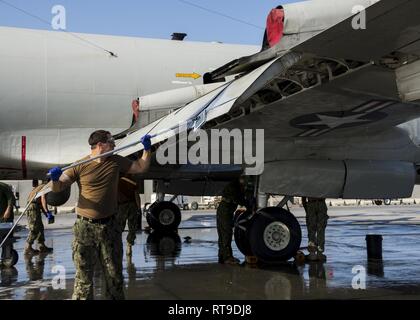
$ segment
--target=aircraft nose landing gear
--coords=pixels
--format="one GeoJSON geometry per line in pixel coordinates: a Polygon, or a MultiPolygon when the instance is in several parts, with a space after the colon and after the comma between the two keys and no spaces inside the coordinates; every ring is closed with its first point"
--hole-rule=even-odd
{"type": "Polygon", "coordinates": [[[147,210],[146,215],[146,219],[150,227],[157,231],[172,231],[177,229],[180,223],[181,219],[181,213],[179,207],[175,204],[171,202],[165,201],[153,203],[147,210]]]}

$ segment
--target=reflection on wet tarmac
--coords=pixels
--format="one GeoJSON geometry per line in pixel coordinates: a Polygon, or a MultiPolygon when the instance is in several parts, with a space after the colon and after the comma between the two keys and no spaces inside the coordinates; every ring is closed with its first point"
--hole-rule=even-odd
{"type": "MultiPolygon", "coordinates": [[[[42,281],[44,276],[45,257],[48,255],[41,253],[35,256],[29,255],[31,256],[24,255],[24,259],[25,261],[27,274],[29,281],[33,282],[42,281]]],[[[46,299],[48,296],[41,294],[41,287],[35,286],[29,286],[25,292],[24,299],[30,300],[35,299],[46,299]]]]}
{"type": "Polygon", "coordinates": [[[152,256],[159,257],[176,257],[180,255],[182,246],[181,245],[181,241],[180,237],[177,232],[173,231],[174,232],[161,232],[153,231],[147,236],[146,249],[148,254],[152,256]]]}
{"type": "MultiPolygon", "coordinates": [[[[404,208],[405,214],[399,218],[395,214],[397,208],[393,207],[380,212],[375,208],[372,214],[365,208],[333,211],[327,231],[326,252],[329,258],[326,263],[311,263],[297,266],[290,262],[269,266],[259,265],[255,267],[244,264],[237,266],[221,265],[217,263],[217,236],[214,211],[193,215],[189,212],[184,215],[180,230],[176,233],[138,233],[132,256],[124,256],[124,271],[127,299],[299,299],[376,299],[402,297],[406,299],[419,299],[420,292],[420,226],[416,217],[419,207],[404,208]],[[372,234],[383,234],[383,260],[380,264],[367,262],[365,235],[372,234]],[[352,269],[356,266],[366,269],[366,290],[353,290],[352,285],[352,269]]],[[[24,257],[22,253],[27,232],[24,228],[16,235],[20,238],[14,245],[20,256],[15,268],[1,268],[0,299],[70,299],[73,290],[74,268],[71,256],[72,226],[75,217],[68,215],[56,219],[62,219],[63,227],[46,229],[47,245],[55,247],[53,254],[24,257]],[[56,275],[53,268],[58,265],[64,267],[66,272],[66,289],[54,290],[51,282],[56,275]]],[[[99,299],[103,289],[102,272],[99,266],[95,272],[95,297],[99,299]]],[[[306,244],[305,220],[298,208],[297,215],[302,226],[304,240],[302,245],[306,244]]],[[[233,243],[234,254],[244,260],[233,243]]]]}
{"type": "Polygon", "coordinates": [[[0,277],[1,275],[1,285],[2,287],[6,287],[11,285],[17,281],[18,271],[15,267],[6,268],[2,267],[1,270],[0,277]]]}
{"type": "Polygon", "coordinates": [[[367,264],[367,272],[370,276],[371,275],[379,277],[384,277],[384,264],[382,260],[380,261],[368,261],[367,264]]]}

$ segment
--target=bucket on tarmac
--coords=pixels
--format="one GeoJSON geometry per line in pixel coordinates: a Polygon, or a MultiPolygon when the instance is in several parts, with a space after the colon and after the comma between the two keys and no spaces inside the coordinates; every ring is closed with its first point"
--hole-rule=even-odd
{"type": "Polygon", "coordinates": [[[367,253],[368,260],[382,260],[382,239],[383,239],[381,235],[366,235],[367,253]]]}

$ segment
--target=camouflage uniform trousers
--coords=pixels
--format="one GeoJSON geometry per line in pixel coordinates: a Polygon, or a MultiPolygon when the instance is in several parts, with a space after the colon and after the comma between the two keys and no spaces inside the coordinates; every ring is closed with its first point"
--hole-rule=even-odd
{"type": "Polygon", "coordinates": [[[231,245],[233,234],[233,228],[234,224],[233,219],[234,213],[238,205],[232,203],[228,203],[222,200],[217,209],[217,222],[218,242],[219,250],[218,255],[220,259],[224,260],[232,256],[232,249],[231,245]]]}
{"type": "Polygon", "coordinates": [[[44,226],[42,222],[41,214],[41,210],[39,208],[37,204],[31,203],[33,204],[30,204],[27,210],[27,221],[29,232],[26,242],[31,245],[33,244],[36,239],[39,244],[45,242],[44,231],[44,226]]]}
{"type": "Polygon", "coordinates": [[[78,218],[73,226],[74,238],[72,247],[73,251],[73,259],[76,270],[74,289],[73,300],[78,300],[93,299],[93,277],[96,262],[98,261],[102,268],[105,286],[105,298],[115,300],[124,300],[124,293],[123,289],[124,285],[122,270],[122,247],[121,230],[114,216],[105,224],[98,224],[87,221],[78,218]]]}
{"type": "Polygon", "coordinates": [[[329,217],[327,213],[327,207],[324,201],[311,201],[306,204],[306,220],[308,232],[308,240],[313,243],[323,251],[324,251],[325,247],[325,231],[329,217]]]}
{"type": "Polygon", "coordinates": [[[126,240],[128,244],[134,245],[134,242],[136,238],[137,225],[138,221],[138,213],[137,215],[138,208],[136,202],[128,202],[119,205],[117,219],[120,226],[121,232],[123,232],[125,228],[127,221],[128,223],[128,229],[129,229],[126,240]]]}

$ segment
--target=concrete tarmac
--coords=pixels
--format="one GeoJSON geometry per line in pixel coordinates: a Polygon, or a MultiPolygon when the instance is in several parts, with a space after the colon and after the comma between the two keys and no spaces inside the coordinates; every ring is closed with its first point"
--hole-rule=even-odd
{"type": "MultiPolygon", "coordinates": [[[[329,207],[330,220],[327,229],[326,254],[329,260],[325,263],[314,263],[297,266],[291,261],[280,265],[252,267],[244,263],[238,267],[217,264],[217,237],[215,211],[183,211],[183,218],[178,234],[161,236],[138,231],[132,258],[124,257],[124,273],[127,299],[167,299],[172,300],[193,299],[230,300],[263,299],[420,299],[420,206],[402,206],[358,207],[329,207]],[[383,264],[368,264],[365,238],[366,234],[381,234],[383,238],[383,264]]],[[[19,262],[12,268],[2,268],[0,275],[0,299],[70,299],[73,289],[75,271],[71,256],[72,226],[75,220],[75,214],[59,214],[54,225],[46,225],[46,245],[54,247],[54,252],[47,255],[38,255],[29,259],[24,257],[23,252],[27,231],[24,227],[14,234],[17,238],[14,248],[19,252],[19,262]]],[[[303,233],[302,247],[307,245],[305,218],[303,208],[291,207],[301,224],[303,233]]],[[[103,286],[100,268],[95,275],[95,299],[102,299],[103,286]]],[[[234,254],[244,262],[244,258],[233,242],[234,254]]],[[[23,218],[21,226],[27,225],[23,218]]]]}

